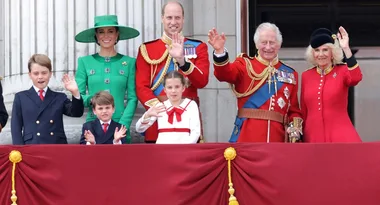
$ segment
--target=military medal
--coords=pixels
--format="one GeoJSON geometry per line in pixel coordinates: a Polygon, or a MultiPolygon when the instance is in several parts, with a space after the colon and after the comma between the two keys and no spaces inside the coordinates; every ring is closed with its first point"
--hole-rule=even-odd
{"type": "Polygon", "coordinates": [[[287,100],[288,98],[289,100],[290,94],[290,92],[287,86],[284,90],[284,94],[287,100]]]}
{"type": "Polygon", "coordinates": [[[286,103],[282,97],[278,98],[277,102],[278,106],[282,109],[286,104],[286,103]]]}
{"type": "Polygon", "coordinates": [[[193,59],[197,58],[196,49],[194,45],[189,44],[185,44],[184,47],[184,52],[185,58],[190,59],[195,58],[193,59]]]}

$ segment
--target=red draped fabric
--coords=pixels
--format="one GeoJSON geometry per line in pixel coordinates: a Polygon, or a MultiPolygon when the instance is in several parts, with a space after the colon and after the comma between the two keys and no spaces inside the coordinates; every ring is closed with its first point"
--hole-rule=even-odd
{"type": "Polygon", "coordinates": [[[183,145],[153,145],[149,144],[133,145],[97,145],[93,146],[67,145],[0,146],[0,204],[11,204],[11,186],[12,164],[8,158],[11,150],[19,150],[22,155],[22,161],[16,165],[15,180],[17,200],[17,205],[87,205],[130,204],[155,205],[228,205],[228,181],[227,162],[223,155],[225,149],[231,146],[235,148],[237,156],[232,162],[232,179],[236,197],[240,205],[374,205],[380,204],[380,143],[342,144],[260,144],[256,143],[246,144],[209,144],[183,145]]]}

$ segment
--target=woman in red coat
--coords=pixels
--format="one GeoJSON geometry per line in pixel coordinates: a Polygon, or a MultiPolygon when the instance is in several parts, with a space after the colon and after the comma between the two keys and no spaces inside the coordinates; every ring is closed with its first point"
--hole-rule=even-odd
{"type": "Polygon", "coordinates": [[[306,52],[306,58],[308,62],[314,65],[314,67],[305,71],[302,75],[301,92],[301,106],[304,122],[304,142],[361,142],[360,137],[354,127],[349,118],[347,110],[348,98],[348,91],[349,87],[357,85],[362,79],[362,74],[357,62],[353,55],[349,46],[349,39],[348,34],[344,28],[340,27],[337,36],[327,29],[323,28],[318,29],[312,33],[309,47],[306,52]],[[346,57],[347,64],[342,64],[343,52],[346,57]]]}

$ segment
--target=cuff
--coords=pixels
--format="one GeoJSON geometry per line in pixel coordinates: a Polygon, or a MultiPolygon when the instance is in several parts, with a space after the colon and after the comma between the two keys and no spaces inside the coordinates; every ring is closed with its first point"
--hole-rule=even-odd
{"type": "Polygon", "coordinates": [[[193,63],[188,61],[186,61],[184,65],[185,66],[179,67],[183,72],[184,73],[182,74],[189,75],[193,72],[195,67],[193,63]]]}
{"type": "Polygon", "coordinates": [[[91,143],[87,141],[86,144],[87,145],[95,145],[96,143],[95,141],[94,144],[91,144],[91,143]]]}
{"type": "Polygon", "coordinates": [[[216,56],[218,55],[214,53],[213,55],[214,65],[219,66],[223,66],[227,64],[228,64],[229,60],[228,52],[225,50],[224,54],[226,55],[220,56],[221,55],[223,54],[219,54],[219,56],[221,57],[216,56]]]}
{"type": "Polygon", "coordinates": [[[156,104],[160,102],[157,98],[153,98],[149,100],[144,103],[144,105],[148,107],[152,107],[156,105],[156,104]]]}
{"type": "Polygon", "coordinates": [[[349,57],[351,58],[346,59],[346,62],[349,70],[352,70],[356,68],[357,66],[358,68],[358,64],[355,57],[353,56],[349,57]]]}
{"type": "Polygon", "coordinates": [[[114,140],[113,139],[113,144],[116,145],[122,144],[121,139],[117,142],[114,140]]]}

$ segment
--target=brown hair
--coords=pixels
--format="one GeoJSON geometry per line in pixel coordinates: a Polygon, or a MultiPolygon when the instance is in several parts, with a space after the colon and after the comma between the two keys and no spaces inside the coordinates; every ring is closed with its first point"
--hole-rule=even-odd
{"type": "Polygon", "coordinates": [[[53,71],[52,70],[52,66],[51,61],[47,55],[41,54],[35,54],[29,59],[28,63],[28,67],[29,73],[31,72],[31,68],[32,64],[37,64],[44,67],[48,68],[49,72],[53,71]]]}
{"type": "Polygon", "coordinates": [[[182,85],[186,87],[187,87],[188,84],[186,79],[185,78],[182,74],[175,70],[174,71],[168,72],[164,77],[163,82],[163,86],[165,86],[167,78],[168,79],[173,79],[175,78],[180,79],[182,85]]]}
{"type": "Polygon", "coordinates": [[[165,3],[162,8],[161,13],[161,14],[163,17],[165,13],[165,9],[168,4],[175,3],[179,5],[181,7],[182,11],[182,15],[184,18],[184,9],[183,5],[179,2],[175,1],[170,1],[166,3],[165,3]]]}
{"type": "Polygon", "coordinates": [[[105,91],[99,91],[93,96],[91,100],[92,108],[95,109],[96,105],[112,105],[113,108],[114,106],[114,99],[112,95],[109,92],[105,91]]]}

